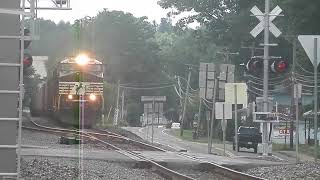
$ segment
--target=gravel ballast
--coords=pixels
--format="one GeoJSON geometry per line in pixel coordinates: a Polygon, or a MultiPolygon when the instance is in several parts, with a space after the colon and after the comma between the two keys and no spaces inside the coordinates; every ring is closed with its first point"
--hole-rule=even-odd
{"type": "MultiPolygon", "coordinates": [[[[66,180],[77,179],[79,172],[79,160],[66,158],[54,158],[28,157],[24,157],[22,161],[22,177],[26,180],[53,180],[62,179],[66,180]]],[[[90,180],[117,180],[121,179],[134,180],[161,180],[165,179],[147,169],[135,169],[131,168],[128,164],[120,163],[113,163],[104,161],[88,160],[83,161],[84,166],[84,170],[83,179],[90,180]]]]}
{"type": "Polygon", "coordinates": [[[210,172],[206,172],[194,169],[187,168],[185,169],[174,169],[174,170],[179,172],[180,173],[188,176],[198,180],[232,180],[223,176],[218,174],[214,174],[210,172]]]}
{"type": "MultiPolygon", "coordinates": [[[[39,132],[28,130],[23,130],[22,133],[22,143],[23,145],[40,146],[44,146],[55,149],[60,148],[65,148],[69,149],[73,148],[74,149],[78,149],[79,147],[79,145],[67,145],[61,144],[59,143],[61,135],[59,135],[43,132],[39,132]]],[[[95,143],[97,144],[89,143],[85,143],[84,146],[84,148],[89,149],[100,149],[104,150],[113,149],[106,146],[102,146],[101,144],[95,143]]]]}
{"type": "Polygon", "coordinates": [[[308,162],[303,163],[288,165],[283,165],[267,167],[262,167],[250,169],[245,172],[246,173],[256,176],[268,179],[304,179],[313,180],[320,179],[320,163],[308,162]]]}

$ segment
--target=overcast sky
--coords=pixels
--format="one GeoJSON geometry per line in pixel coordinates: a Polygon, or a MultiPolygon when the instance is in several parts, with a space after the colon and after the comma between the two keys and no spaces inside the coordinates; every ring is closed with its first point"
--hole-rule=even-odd
{"type": "MultiPolygon", "coordinates": [[[[156,20],[158,23],[162,17],[166,17],[166,15],[169,10],[162,9],[157,3],[158,0],[71,0],[71,5],[73,10],[69,11],[56,11],[40,10],[38,16],[46,19],[50,19],[56,22],[63,20],[72,22],[76,19],[78,19],[88,15],[89,16],[94,16],[100,11],[106,8],[110,10],[118,10],[132,13],[135,17],[147,16],[150,21],[156,20]]],[[[49,0],[41,0],[38,4],[42,7],[52,5],[49,0]]]]}

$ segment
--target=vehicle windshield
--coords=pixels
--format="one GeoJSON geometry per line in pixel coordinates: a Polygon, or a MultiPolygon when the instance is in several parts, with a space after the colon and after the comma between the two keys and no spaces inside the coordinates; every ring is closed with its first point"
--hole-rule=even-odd
{"type": "Polygon", "coordinates": [[[259,130],[255,128],[250,128],[240,127],[239,129],[239,133],[242,134],[259,134],[259,130]]]}

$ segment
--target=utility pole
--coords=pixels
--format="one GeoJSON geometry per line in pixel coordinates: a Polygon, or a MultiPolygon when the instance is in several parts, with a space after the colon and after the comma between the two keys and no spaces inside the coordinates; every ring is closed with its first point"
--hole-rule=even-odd
{"type": "Polygon", "coordinates": [[[158,126],[160,123],[159,121],[160,117],[160,103],[157,103],[158,105],[157,115],[158,119],[158,126]]]}
{"type": "Polygon", "coordinates": [[[251,46],[241,46],[241,48],[246,49],[250,49],[251,51],[251,57],[254,57],[255,55],[255,51],[258,50],[264,50],[264,48],[260,48],[255,46],[255,41],[254,43],[253,41],[251,46]]]}
{"type": "Polygon", "coordinates": [[[120,80],[118,80],[117,87],[118,87],[117,92],[116,106],[115,113],[116,113],[114,121],[114,125],[118,125],[118,121],[119,111],[119,102],[120,88],[120,80]]]}
{"type": "Polygon", "coordinates": [[[223,52],[217,52],[217,54],[222,54],[226,57],[224,62],[226,63],[230,63],[229,62],[230,55],[239,55],[239,53],[238,52],[234,53],[232,53],[226,48],[227,49],[223,52]]]}
{"type": "Polygon", "coordinates": [[[215,119],[215,109],[216,97],[217,91],[216,93],[218,86],[217,88],[218,84],[218,79],[215,75],[214,89],[213,92],[212,103],[213,101],[212,106],[211,122],[210,127],[210,139],[208,143],[210,143],[207,145],[209,145],[208,149],[208,153],[211,154],[212,150],[212,146],[213,134],[213,127],[215,119]]]}
{"type": "Polygon", "coordinates": [[[318,98],[318,82],[317,74],[318,68],[317,64],[318,56],[317,52],[318,46],[318,40],[316,37],[314,40],[314,76],[315,87],[314,85],[314,146],[315,146],[314,150],[315,162],[317,162],[318,156],[318,140],[317,136],[318,132],[318,127],[317,123],[318,119],[318,98]]]}
{"type": "Polygon", "coordinates": [[[238,85],[234,84],[234,89],[235,105],[235,145],[236,149],[235,147],[236,152],[238,152],[238,114],[237,109],[238,111],[237,106],[238,106],[237,102],[238,104],[237,99],[237,86],[238,85]]]}
{"type": "MultiPolygon", "coordinates": [[[[270,26],[269,28],[270,8],[270,0],[265,0],[264,29],[264,47],[263,70],[263,75],[264,73],[263,80],[263,108],[264,112],[269,112],[268,105],[268,92],[269,68],[268,69],[269,63],[269,45],[270,47],[269,40],[269,32],[270,26]]],[[[267,122],[263,122],[263,135],[262,139],[263,149],[263,154],[264,156],[267,155],[268,143],[268,133],[267,122]]]]}
{"type": "Polygon", "coordinates": [[[198,124],[196,132],[198,138],[199,135],[199,132],[201,120],[201,116],[202,104],[202,99],[200,96],[199,100],[200,98],[199,102],[199,106],[198,119],[198,124]]]}
{"type": "Polygon", "coordinates": [[[191,75],[191,68],[189,65],[188,71],[189,69],[188,77],[187,86],[184,102],[183,109],[182,120],[180,128],[180,136],[183,136],[183,131],[185,122],[184,118],[185,120],[185,116],[186,106],[188,98],[189,90],[191,75]]]}
{"type": "MultiPolygon", "coordinates": [[[[182,123],[182,117],[181,113],[183,113],[183,107],[182,96],[180,97],[182,98],[179,98],[180,107],[182,112],[180,113],[179,114],[179,122],[181,120],[182,123]]],[[[182,89],[180,85],[179,87],[179,94],[182,95],[182,91],[182,89]]],[[[180,84],[180,80],[178,77],[178,83],[180,84]]]]}
{"type": "Polygon", "coordinates": [[[293,113],[295,109],[295,101],[294,94],[295,90],[294,90],[296,82],[295,77],[295,72],[296,50],[296,40],[294,36],[293,43],[293,57],[292,74],[292,91],[291,108],[292,106],[291,114],[290,112],[292,119],[291,117],[290,126],[290,132],[289,130],[290,136],[290,149],[293,149],[293,142],[294,140],[293,135],[294,121],[293,119],[294,115],[293,113]]]}
{"type": "Polygon", "coordinates": [[[122,97],[121,110],[121,120],[124,121],[124,90],[122,90],[122,97]]]}

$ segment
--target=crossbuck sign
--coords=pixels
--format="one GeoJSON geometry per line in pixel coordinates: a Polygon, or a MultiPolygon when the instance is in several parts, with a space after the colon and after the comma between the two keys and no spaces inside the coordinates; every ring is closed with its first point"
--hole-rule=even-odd
{"type": "MultiPolygon", "coordinates": [[[[256,16],[260,21],[260,22],[250,33],[253,37],[257,37],[265,28],[264,25],[265,27],[265,17],[264,13],[263,13],[259,10],[257,6],[254,6],[251,10],[251,11],[255,17],[256,16]]],[[[276,37],[279,37],[281,34],[282,33],[272,22],[282,11],[282,9],[278,6],[276,6],[271,12],[269,15],[269,17],[266,17],[267,18],[269,18],[269,29],[272,34],[276,37]]]]}

